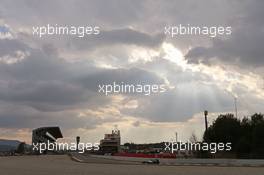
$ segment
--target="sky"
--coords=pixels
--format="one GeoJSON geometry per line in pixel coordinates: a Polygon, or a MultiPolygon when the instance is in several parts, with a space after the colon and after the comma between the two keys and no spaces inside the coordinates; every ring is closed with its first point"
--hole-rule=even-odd
{"type": "Polygon", "coordinates": [[[62,141],[74,141],[76,136],[80,136],[83,142],[98,142],[105,134],[110,132],[116,125],[121,131],[122,143],[128,142],[141,143],[168,141],[174,139],[176,131],[180,140],[187,141],[193,133],[201,140],[204,129],[204,121],[203,110],[209,110],[209,126],[219,114],[234,113],[234,98],[237,98],[238,116],[240,118],[256,113],[264,112],[264,20],[264,0],[205,0],[201,1],[191,0],[182,1],[172,0],[165,1],[135,0],[110,0],[106,1],[98,0],[72,0],[68,1],[56,0],[39,1],[27,0],[16,1],[12,0],[0,0],[0,138],[9,139],[15,139],[31,143],[31,133],[32,129],[43,126],[60,126],[64,137],[62,141]],[[168,88],[166,92],[148,96],[140,94],[115,94],[107,96],[98,93],[97,84],[115,82],[163,84],[168,88]],[[40,38],[32,35],[32,26],[44,26],[51,24],[78,26],[100,26],[100,35],[80,38],[71,36],[45,36],[40,38]],[[197,35],[183,35],[172,38],[164,34],[164,26],[181,24],[199,26],[232,26],[232,34],[225,37],[213,37],[197,35]]]}

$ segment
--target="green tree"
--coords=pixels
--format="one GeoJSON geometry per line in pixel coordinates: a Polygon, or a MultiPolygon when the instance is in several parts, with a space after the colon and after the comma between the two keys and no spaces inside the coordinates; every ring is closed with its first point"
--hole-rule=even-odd
{"type": "Polygon", "coordinates": [[[213,123],[204,134],[203,138],[205,142],[214,142],[218,143],[221,142],[225,143],[230,142],[232,143],[232,152],[236,154],[240,158],[264,158],[264,118],[263,114],[257,114],[257,113],[249,117],[244,117],[241,121],[235,118],[233,114],[229,114],[219,115],[217,119],[213,123]]]}
{"type": "Polygon", "coordinates": [[[253,139],[249,140],[251,144],[251,152],[253,156],[253,157],[258,158],[264,158],[264,118],[263,114],[254,114],[251,118],[251,130],[252,138],[253,139]]]}
{"type": "Polygon", "coordinates": [[[227,114],[223,115],[220,115],[213,123],[204,134],[204,141],[207,142],[217,142],[215,143],[221,142],[226,143],[231,142],[232,144],[232,151],[236,151],[237,145],[241,131],[240,122],[239,120],[235,118],[233,114],[227,114]]]}

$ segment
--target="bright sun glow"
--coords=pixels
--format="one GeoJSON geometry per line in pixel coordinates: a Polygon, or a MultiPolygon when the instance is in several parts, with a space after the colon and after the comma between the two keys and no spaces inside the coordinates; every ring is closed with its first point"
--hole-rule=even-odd
{"type": "Polygon", "coordinates": [[[248,89],[250,91],[256,93],[258,97],[263,98],[264,96],[264,92],[263,88],[260,88],[260,85],[264,84],[263,80],[260,76],[253,73],[247,74],[243,74],[232,70],[224,69],[223,67],[217,66],[209,66],[202,64],[188,64],[187,61],[181,51],[169,43],[163,43],[162,47],[164,54],[165,55],[161,58],[168,60],[173,63],[174,63],[178,66],[179,66],[185,71],[186,69],[190,70],[195,73],[196,72],[202,73],[211,77],[214,81],[212,82],[220,87],[224,87],[227,92],[232,94],[232,95],[237,97],[237,95],[234,91],[234,89],[238,84],[242,85],[248,89]]]}
{"type": "Polygon", "coordinates": [[[186,69],[187,63],[187,61],[185,60],[183,55],[181,51],[173,46],[172,44],[168,43],[163,43],[162,46],[162,48],[165,54],[163,57],[163,58],[168,60],[174,63],[175,63],[180,66],[184,69],[186,69]]]}
{"type": "Polygon", "coordinates": [[[139,60],[144,62],[148,62],[152,61],[153,58],[159,56],[159,52],[151,49],[148,50],[143,48],[137,48],[133,50],[132,51],[128,61],[130,62],[128,63],[133,63],[139,61],[139,60]]]}

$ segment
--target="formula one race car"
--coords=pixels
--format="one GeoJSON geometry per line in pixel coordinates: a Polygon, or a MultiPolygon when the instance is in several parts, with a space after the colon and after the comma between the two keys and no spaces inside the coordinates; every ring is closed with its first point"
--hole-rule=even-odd
{"type": "Polygon", "coordinates": [[[149,160],[141,162],[144,164],[159,164],[161,162],[157,159],[152,159],[154,160],[149,160]]]}

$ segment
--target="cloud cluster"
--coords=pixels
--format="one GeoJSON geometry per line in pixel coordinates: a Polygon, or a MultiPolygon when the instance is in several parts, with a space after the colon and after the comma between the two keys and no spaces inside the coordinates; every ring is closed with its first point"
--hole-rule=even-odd
{"type": "Polygon", "coordinates": [[[224,62],[228,64],[238,64],[243,67],[247,67],[249,66],[253,68],[260,67],[264,67],[264,60],[263,58],[264,52],[262,44],[264,41],[264,27],[263,18],[264,14],[263,10],[264,4],[262,1],[252,1],[251,3],[247,3],[243,8],[243,15],[239,16],[233,19],[237,21],[235,26],[233,28],[234,30],[232,36],[226,40],[216,39],[212,41],[212,45],[208,47],[202,46],[194,47],[188,52],[186,56],[188,60],[192,63],[198,63],[200,62],[208,64],[212,63],[216,61],[224,62]]]}
{"type": "Polygon", "coordinates": [[[218,113],[232,112],[234,108],[234,97],[238,97],[238,104],[239,114],[244,115],[254,112],[263,112],[264,86],[263,38],[264,34],[263,11],[264,4],[261,0],[245,1],[222,1],[214,0],[199,2],[192,0],[182,2],[176,1],[136,1],[126,0],[121,2],[116,0],[106,1],[85,1],[81,0],[66,2],[60,0],[50,1],[34,1],[28,0],[15,2],[3,0],[0,6],[0,26],[5,26],[9,33],[9,37],[0,37],[0,132],[4,133],[5,137],[16,138],[9,132],[12,130],[23,137],[33,128],[48,125],[60,125],[68,138],[80,132],[85,133],[95,140],[101,137],[98,133],[102,134],[117,124],[124,132],[124,137],[127,142],[131,137],[135,142],[150,138],[154,139],[155,135],[151,137],[147,135],[152,133],[159,134],[159,141],[164,137],[168,138],[167,132],[178,128],[185,133],[184,140],[192,133],[190,125],[195,125],[195,131],[202,133],[203,121],[201,117],[203,109],[209,110],[211,115],[215,117],[218,113]],[[186,24],[210,26],[232,26],[232,36],[227,38],[212,38],[204,36],[182,36],[175,38],[169,38],[164,35],[164,26],[186,24]],[[105,96],[97,92],[99,84],[110,84],[114,81],[135,84],[165,84],[168,90],[164,93],[147,96],[124,94],[109,96],[105,96]],[[88,25],[99,26],[101,31],[100,35],[81,38],[66,36],[46,36],[42,38],[34,37],[31,32],[33,26],[47,25],[52,24],[80,26],[88,25]],[[137,140],[136,136],[141,132],[145,132],[137,140]]]}

